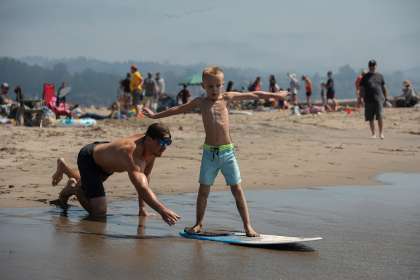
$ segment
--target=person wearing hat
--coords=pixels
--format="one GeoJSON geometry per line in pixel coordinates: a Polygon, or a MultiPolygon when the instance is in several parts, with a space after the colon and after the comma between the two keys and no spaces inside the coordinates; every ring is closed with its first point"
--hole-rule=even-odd
{"type": "Polygon", "coordinates": [[[411,107],[417,104],[419,100],[418,99],[416,92],[412,85],[411,81],[407,80],[403,80],[402,94],[400,95],[395,98],[397,107],[411,107]]]}
{"type": "Polygon", "coordinates": [[[371,134],[371,138],[376,138],[375,125],[374,121],[375,117],[378,123],[379,137],[384,140],[383,125],[383,116],[384,114],[383,105],[387,99],[388,94],[385,86],[385,82],[382,74],[376,72],[376,68],[377,64],[375,60],[371,59],[368,63],[369,71],[363,77],[360,83],[360,101],[365,104],[365,120],[369,122],[371,134]]]}
{"type": "Polygon", "coordinates": [[[9,98],[8,93],[9,89],[9,85],[5,82],[1,84],[0,101],[0,115],[7,116],[9,116],[11,108],[11,106],[13,103],[12,99],[9,98]]]}
{"type": "Polygon", "coordinates": [[[0,101],[0,105],[7,105],[12,103],[12,100],[10,99],[8,95],[9,87],[8,83],[4,82],[3,84],[2,82],[1,88],[0,101]]]}
{"type": "Polygon", "coordinates": [[[145,203],[160,214],[163,220],[169,225],[173,225],[179,220],[180,216],[165,206],[157,197],[149,186],[151,173],[156,159],[161,156],[168,146],[172,143],[170,131],[168,127],[160,123],[155,123],[150,125],[145,134],[137,134],[127,137],[118,139],[111,142],[105,141],[92,143],[85,146],[79,151],[77,161],[78,169],[70,168],[65,161],[61,158],[57,160],[57,169],[52,177],[52,185],[57,185],[62,179],[64,174],[69,177],[68,183],[60,193],[59,198],[50,202],[64,209],[68,207],[67,200],[74,194],[84,209],[88,211],[91,216],[98,217],[106,216],[107,210],[107,203],[104,186],[104,181],[114,173],[127,173],[129,179],[137,191],[139,206],[139,216],[147,216],[148,214],[145,209],[145,203]]]}
{"type": "Polygon", "coordinates": [[[141,109],[142,100],[143,96],[142,97],[143,78],[136,65],[132,64],[130,68],[131,74],[130,86],[130,90],[132,95],[132,99],[133,105],[136,111],[136,114],[138,117],[141,112],[142,107],[141,109]]]}

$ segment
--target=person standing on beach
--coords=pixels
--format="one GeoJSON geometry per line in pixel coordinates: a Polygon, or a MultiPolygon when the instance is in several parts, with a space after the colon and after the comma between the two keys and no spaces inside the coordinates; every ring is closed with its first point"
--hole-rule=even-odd
{"type": "Polygon", "coordinates": [[[158,71],[155,75],[156,89],[155,95],[152,101],[152,109],[156,111],[159,104],[159,101],[162,96],[166,93],[166,88],[165,81],[161,76],[159,72],[158,71]]]}
{"type": "Polygon", "coordinates": [[[302,77],[303,82],[304,80],[305,86],[306,96],[308,108],[312,106],[311,100],[312,92],[312,82],[309,78],[308,76],[304,75],[302,77]]]}
{"type": "Polygon", "coordinates": [[[323,106],[325,107],[326,105],[326,98],[325,94],[326,88],[326,83],[323,81],[321,81],[320,86],[320,94],[322,105],[323,106]]]}
{"type": "Polygon", "coordinates": [[[189,102],[190,100],[191,94],[187,87],[187,84],[183,84],[183,89],[177,94],[176,99],[176,103],[179,104],[180,99],[182,103],[180,104],[185,104],[189,102]]]}
{"type": "Polygon", "coordinates": [[[226,89],[227,92],[232,91],[233,91],[234,83],[232,80],[229,80],[227,84],[226,89]]]}
{"type": "Polygon", "coordinates": [[[148,72],[147,77],[144,81],[143,86],[144,84],[144,96],[142,104],[144,104],[145,107],[151,108],[151,106],[155,97],[157,88],[157,85],[154,79],[153,78],[151,73],[149,73],[148,72]]]}
{"type": "Polygon", "coordinates": [[[357,102],[357,107],[361,107],[362,105],[360,94],[360,83],[362,79],[364,74],[366,74],[365,70],[361,70],[360,74],[357,77],[355,81],[355,86],[357,102]]]}
{"type": "Polygon", "coordinates": [[[328,78],[325,86],[326,88],[326,101],[327,105],[329,105],[328,102],[330,99],[332,102],[332,108],[331,106],[332,111],[336,111],[337,107],[337,102],[335,96],[335,88],[334,81],[332,77],[332,71],[328,71],[327,76],[328,78]]]}
{"type": "Polygon", "coordinates": [[[279,91],[280,89],[276,81],[276,79],[274,75],[272,73],[269,77],[269,87],[268,92],[274,93],[279,91]]]}
{"type": "Polygon", "coordinates": [[[261,77],[259,76],[257,76],[253,83],[251,83],[248,89],[250,91],[261,91],[261,77]]]}
{"type": "Polygon", "coordinates": [[[387,99],[388,94],[385,86],[385,82],[382,74],[376,72],[376,68],[377,64],[373,59],[368,62],[369,72],[364,75],[360,83],[360,95],[361,99],[360,102],[364,102],[365,106],[365,120],[369,122],[371,134],[372,139],[377,137],[375,130],[375,122],[374,124],[375,116],[378,123],[379,137],[384,140],[383,127],[383,117],[384,113],[383,106],[384,102],[388,100],[387,99]]]}
{"type": "Polygon", "coordinates": [[[120,108],[122,113],[127,114],[131,110],[132,104],[132,97],[130,91],[130,80],[131,74],[127,72],[126,77],[126,78],[121,80],[119,84],[118,94],[117,99],[120,104],[120,108]]]}
{"type": "Polygon", "coordinates": [[[194,226],[185,229],[189,233],[197,233],[201,231],[203,226],[203,220],[210,190],[219,171],[221,171],[225,178],[226,184],[230,186],[233,195],[235,199],[238,210],[243,222],[244,228],[247,236],[254,237],[259,235],[251,225],[248,209],[244,193],[241,186],[241,178],[238,164],[235,156],[234,147],[230,134],[230,130],[228,110],[229,103],[242,100],[264,98],[284,98],[287,94],[287,92],[270,93],[258,91],[244,93],[236,92],[224,92],[224,74],[222,69],[216,66],[212,66],[204,69],[202,76],[202,86],[206,93],[206,96],[196,98],[186,104],[173,107],[165,111],[159,113],[155,113],[147,108],[143,109],[145,116],[155,119],[167,117],[174,115],[188,112],[196,108],[200,108],[206,137],[204,145],[200,171],[200,186],[197,198],[196,213],[196,222],[194,226]]]}
{"type": "Polygon", "coordinates": [[[151,173],[156,158],[161,156],[165,149],[172,143],[170,131],[164,124],[155,123],[149,126],[145,134],[137,134],[132,136],[119,139],[112,142],[96,142],[86,145],[80,150],[77,160],[78,170],[70,168],[62,159],[57,159],[57,169],[52,178],[52,184],[57,185],[66,173],[70,180],[60,193],[59,198],[50,202],[50,203],[66,209],[69,196],[76,195],[83,208],[88,211],[91,216],[102,217],[106,215],[107,209],[107,204],[103,182],[115,172],[126,172],[137,192],[139,205],[139,215],[147,216],[148,214],[145,209],[145,203],[158,212],[164,221],[170,225],[176,224],[180,216],[162,204],[156,196],[149,186],[151,173]]]}
{"type": "Polygon", "coordinates": [[[141,105],[143,96],[142,93],[143,82],[143,78],[136,65],[132,64],[130,68],[131,72],[130,89],[132,96],[132,102],[136,112],[136,116],[139,117],[141,112],[141,105]]]}
{"type": "MultiPolygon", "coordinates": [[[[280,91],[280,89],[279,85],[278,85],[274,74],[271,74],[269,77],[269,83],[268,92],[273,93],[280,91]]],[[[284,100],[281,100],[277,101],[273,99],[270,100],[270,102],[272,107],[278,107],[283,108],[284,106],[284,100]]]]}
{"type": "Polygon", "coordinates": [[[293,106],[297,106],[298,100],[298,93],[300,86],[296,76],[296,74],[292,73],[287,75],[290,80],[289,84],[289,88],[292,98],[292,100],[291,101],[293,106]]]}

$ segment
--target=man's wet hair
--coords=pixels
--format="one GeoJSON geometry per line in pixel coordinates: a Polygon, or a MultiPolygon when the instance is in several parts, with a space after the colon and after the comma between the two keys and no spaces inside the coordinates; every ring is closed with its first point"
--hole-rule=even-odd
{"type": "Polygon", "coordinates": [[[169,128],[165,125],[161,123],[152,123],[148,128],[146,132],[146,136],[148,136],[154,139],[171,138],[171,134],[169,128]]]}

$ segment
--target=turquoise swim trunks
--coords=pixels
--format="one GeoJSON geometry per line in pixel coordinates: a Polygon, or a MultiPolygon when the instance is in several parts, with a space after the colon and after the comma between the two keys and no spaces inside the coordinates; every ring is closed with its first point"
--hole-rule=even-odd
{"type": "Polygon", "coordinates": [[[212,146],[204,144],[203,149],[203,153],[200,170],[200,174],[199,183],[201,184],[210,186],[214,184],[214,181],[219,171],[221,171],[225,179],[226,184],[230,186],[239,184],[241,181],[240,170],[235,156],[234,149],[234,145],[230,144],[218,146],[212,146]]]}

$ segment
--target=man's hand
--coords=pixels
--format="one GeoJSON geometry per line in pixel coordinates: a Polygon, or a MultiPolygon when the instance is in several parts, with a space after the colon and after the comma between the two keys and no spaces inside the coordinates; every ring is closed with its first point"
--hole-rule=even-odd
{"type": "Polygon", "coordinates": [[[146,107],[142,109],[142,113],[147,117],[154,119],[155,119],[155,113],[151,110],[148,108],[146,107]]]}
{"type": "Polygon", "coordinates": [[[162,219],[169,225],[171,226],[175,224],[181,217],[177,214],[171,210],[167,208],[166,208],[162,210],[160,214],[161,214],[162,219]]]}

